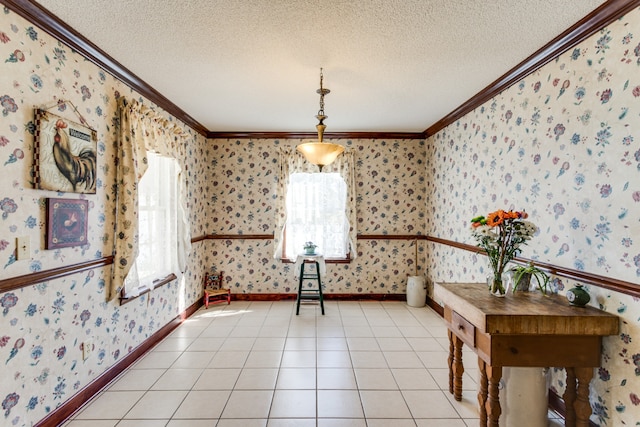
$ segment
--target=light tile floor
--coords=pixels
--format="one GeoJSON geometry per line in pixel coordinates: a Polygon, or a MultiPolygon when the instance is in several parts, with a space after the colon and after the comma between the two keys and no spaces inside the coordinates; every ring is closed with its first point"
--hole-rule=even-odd
{"type": "MultiPolygon", "coordinates": [[[[66,423],[66,427],[202,427],[206,426],[229,427],[406,427],[462,427],[479,425],[476,395],[477,357],[467,349],[464,353],[463,401],[456,402],[448,391],[448,342],[446,329],[440,316],[429,308],[413,308],[402,302],[346,302],[325,300],[326,315],[322,316],[317,305],[303,305],[296,317],[294,301],[262,302],[233,301],[230,305],[215,305],[206,310],[202,308],[147,354],[124,372],[66,423]]],[[[550,413],[549,426],[558,426],[562,423],[550,413]]]]}

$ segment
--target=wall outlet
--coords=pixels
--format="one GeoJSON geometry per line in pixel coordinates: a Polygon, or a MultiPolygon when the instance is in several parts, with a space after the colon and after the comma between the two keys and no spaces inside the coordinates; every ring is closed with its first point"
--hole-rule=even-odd
{"type": "Polygon", "coordinates": [[[25,260],[31,258],[30,249],[30,240],[29,236],[24,236],[16,238],[16,260],[25,260]]]}
{"type": "Polygon", "coordinates": [[[86,360],[92,353],[94,348],[93,339],[86,339],[82,344],[83,360],[86,360]]]}

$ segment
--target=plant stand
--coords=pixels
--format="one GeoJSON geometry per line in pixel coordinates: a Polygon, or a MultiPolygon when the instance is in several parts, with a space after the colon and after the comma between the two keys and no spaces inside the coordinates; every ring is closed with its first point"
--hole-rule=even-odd
{"type": "Polygon", "coordinates": [[[296,304],[296,315],[299,315],[300,306],[302,301],[319,301],[322,315],[325,315],[324,304],[324,298],[322,289],[321,272],[324,272],[324,258],[320,255],[316,255],[312,256],[308,255],[298,255],[294,269],[295,271],[299,265],[299,281],[296,304]],[[306,287],[304,286],[305,280],[310,280],[317,283],[317,287],[310,286],[306,287]],[[305,272],[305,264],[314,264],[315,268],[310,271],[305,272]]]}

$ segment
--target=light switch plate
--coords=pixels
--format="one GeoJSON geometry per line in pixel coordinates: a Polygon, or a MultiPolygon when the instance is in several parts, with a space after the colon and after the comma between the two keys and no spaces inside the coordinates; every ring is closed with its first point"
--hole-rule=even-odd
{"type": "Polygon", "coordinates": [[[17,247],[16,250],[16,260],[25,260],[31,258],[30,249],[30,240],[28,236],[17,237],[16,242],[17,247]]]}

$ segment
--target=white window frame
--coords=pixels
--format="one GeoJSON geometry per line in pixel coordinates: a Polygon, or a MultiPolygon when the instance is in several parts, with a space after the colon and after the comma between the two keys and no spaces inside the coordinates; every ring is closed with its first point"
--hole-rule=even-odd
{"type": "Polygon", "coordinates": [[[125,298],[135,297],[146,291],[150,290],[169,276],[179,274],[179,269],[177,260],[178,234],[179,193],[180,189],[179,176],[180,166],[175,158],[161,156],[152,152],[147,152],[148,167],[138,185],[138,255],[125,280],[124,294],[125,298]]]}
{"type": "Polygon", "coordinates": [[[287,218],[283,248],[283,259],[295,259],[297,255],[303,252],[303,246],[306,241],[311,241],[318,246],[319,253],[331,260],[349,260],[349,224],[346,215],[347,187],[342,176],[338,173],[306,173],[296,172],[289,175],[286,200],[287,218]],[[333,204],[330,198],[338,197],[333,204]]]}

